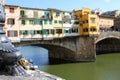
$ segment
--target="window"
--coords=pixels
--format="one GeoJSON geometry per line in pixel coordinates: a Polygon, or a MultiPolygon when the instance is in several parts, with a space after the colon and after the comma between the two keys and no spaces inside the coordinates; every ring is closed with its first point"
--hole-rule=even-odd
{"type": "Polygon", "coordinates": [[[46,34],[46,32],[43,28],[43,30],[41,30],[41,34],[44,35],[46,34]]]}
{"type": "Polygon", "coordinates": [[[79,22],[74,22],[74,24],[79,24],[79,22]]]}
{"type": "Polygon", "coordinates": [[[56,29],[56,33],[59,34],[63,33],[62,32],[62,29],[56,29]]]}
{"type": "Polygon", "coordinates": [[[91,23],[95,24],[95,18],[91,18],[91,23]]]}
{"type": "Polygon", "coordinates": [[[48,17],[49,17],[50,13],[49,15],[49,12],[45,12],[44,15],[48,17]]]}
{"type": "Polygon", "coordinates": [[[51,29],[51,33],[54,34],[55,34],[55,30],[53,29],[51,29]]]}
{"type": "Polygon", "coordinates": [[[57,24],[57,20],[55,20],[54,23],[57,24]]]}
{"type": "Polygon", "coordinates": [[[10,13],[14,13],[14,8],[10,8],[10,12],[9,10],[10,13]]]}
{"type": "Polygon", "coordinates": [[[69,30],[64,30],[64,33],[69,33],[69,30]]]}
{"type": "Polygon", "coordinates": [[[7,24],[14,25],[15,23],[15,19],[7,19],[7,24]]]}
{"type": "Polygon", "coordinates": [[[72,31],[72,33],[77,33],[78,31],[78,29],[73,28],[72,31]]]}
{"type": "Polygon", "coordinates": [[[52,25],[52,20],[49,20],[49,24],[52,25]]]}
{"type": "Polygon", "coordinates": [[[39,20],[39,24],[42,25],[42,20],[39,20]]]}
{"type": "Polygon", "coordinates": [[[82,15],[80,13],[80,18],[82,18],[82,15]]]}
{"type": "Polygon", "coordinates": [[[34,11],[34,17],[37,18],[38,18],[38,12],[36,11],[34,11]]]}
{"type": "Polygon", "coordinates": [[[34,30],[31,30],[29,31],[30,35],[34,35],[34,30]]]}
{"type": "Polygon", "coordinates": [[[21,24],[25,25],[27,23],[25,22],[27,21],[23,20],[22,19],[21,24]]]}
{"type": "Polygon", "coordinates": [[[40,34],[40,30],[38,30],[37,29],[36,34],[40,34]]]}
{"type": "Polygon", "coordinates": [[[80,22],[80,26],[83,26],[82,22],[81,24],[80,22]]]}
{"type": "Polygon", "coordinates": [[[44,20],[44,24],[47,24],[47,20],[44,20]]]}
{"type": "Polygon", "coordinates": [[[46,29],[46,34],[50,34],[50,30],[48,29],[46,29]]]}
{"type": "Polygon", "coordinates": [[[59,21],[59,24],[62,24],[62,21],[59,21]]]}
{"type": "Polygon", "coordinates": [[[69,29],[69,33],[72,33],[72,29],[69,29]]]}
{"type": "Polygon", "coordinates": [[[56,16],[60,16],[60,12],[56,12],[56,16]]]}
{"type": "Polygon", "coordinates": [[[84,28],[83,30],[84,32],[88,32],[88,28],[84,28]]]}
{"type": "Polygon", "coordinates": [[[7,32],[8,37],[17,37],[18,36],[18,32],[13,30],[7,32]]]}
{"type": "Polygon", "coordinates": [[[26,11],[22,10],[20,12],[21,17],[25,17],[25,12],[26,11]]]}
{"type": "Polygon", "coordinates": [[[29,24],[33,25],[34,23],[34,21],[33,20],[29,20],[29,24]]]}
{"type": "Polygon", "coordinates": [[[97,29],[93,27],[89,29],[91,30],[89,31],[93,32],[97,31],[97,29]]]}
{"type": "Polygon", "coordinates": [[[38,24],[38,21],[36,20],[34,20],[34,25],[38,24]]]}

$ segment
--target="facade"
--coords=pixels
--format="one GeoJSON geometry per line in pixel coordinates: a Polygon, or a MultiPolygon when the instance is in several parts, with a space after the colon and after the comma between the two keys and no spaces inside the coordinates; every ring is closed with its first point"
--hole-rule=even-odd
{"type": "Polygon", "coordinates": [[[20,41],[19,30],[20,26],[18,20],[19,22],[19,19],[20,15],[19,17],[20,12],[19,14],[20,8],[21,7],[17,6],[5,5],[5,9],[6,17],[4,29],[6,33],[6,34],[10,40],[12,40],[14,42],[19,42],[20,41]]]}
{"type": "Polygon", "coordinates": [[[112,31],[114,27],[114,17],[104,16],[100,15],[99,18],[99,25],[100,31],[103,31],[101,32],[106,31],[112,31]]]}
{"type": "Polygon", "coordinates": [[[36,39],[43,40],[47,40],[55,38],[61,38],[65,36],[78,35],[78,21],[74,14],[72,13],[71,13],[55,9],[49,9],[51,8],[45,9],[31,8],[23,7],[12,5],[5,5],[6,20],[5,24],[4,29],[6,32],[6,34],[9,38],[11,40],[14,42],[20,42],[20,40],[27,40],[36,39]],[[67,16],[69,16],[69,20],[67,19],[66,21],[65,18],[67,16]]]}
{"type": "Polygon", "coordinates": [[[19,21],[21,25],[20,26],[20,38],[23,39],[50,39],[52,38],[52,34],[51,32],[53,28],[52,25],[52,21],[51,16],[49,11],[41,9],[31,8],[27,8],[21,7],[20,10],[20,21],[19,21]]]}
{"type": "Polygon", "coordinates": [[[65,10],[63,18],[63,26],[64,32],[64,36],[74,36],[79,35],[78,32],[78,28],[79,22],[75,15],[73,14],[75,13],[70,12],[66,12],[65,10]]]}
{"type": "Polygon", "coordinates": [[[63,15],[63,11],[55,9],[48,8],[47,11],[48,9],[51,13],[52,18],[53,22],[52,20],[53,24],[52,25],[54,29],[53,32],[54,33],[53,36],[55,38],[59,38],[63,37],[64,32],[63,29],[63,23],[62,19],[63,15]]]}
{"type": "Polygon", "coordinates": [[[114,20],[114,27],[115,31],[120,31],[120,17],[116,17],[114,20]]]}
{"type": "Polygon", "coordinates": [[[94,14],[93,15],[91,10],[87,8],[83,8],[82,10],[74,10],[74,12],[78,18],[79,22],[79,29],[80,33],[78,34],[83,35],[98,35],[99,33],[99,28],[98,23],[99,25],[98,21],[99,23],[98,18],[98,16],[94,14]]]}

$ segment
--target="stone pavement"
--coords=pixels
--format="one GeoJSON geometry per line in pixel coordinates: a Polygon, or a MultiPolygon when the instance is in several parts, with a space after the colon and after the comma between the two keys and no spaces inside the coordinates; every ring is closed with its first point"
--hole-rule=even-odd
{"type": "Polygon", "coordinates": [[[31,71],[33,70],[29,70],[27,71],[28,75],[24,76],[12,76],[0,75],[0,80],[66,80],[61,78],[47,73],[39,70],[31,71]]]}

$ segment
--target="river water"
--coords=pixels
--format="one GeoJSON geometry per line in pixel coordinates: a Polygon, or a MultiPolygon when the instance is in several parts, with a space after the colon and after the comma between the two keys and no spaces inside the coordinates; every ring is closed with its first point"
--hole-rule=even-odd
{"type": "Polygon", "coordinates": [[[67,80],[120,80],[120,55],[119,53],[115,53],[107,54],[97,55],[96,60],[95,62],[78,63],[71,63],[55,64],[50,64],[49,62],[48,55],[48,51],[45,49],[37,46],[33,46],[32,45],[28,46],[24,46],[18,47],[18,48],[23,55],[26,59],[32,59],[34,63],[32,64],[37,65],[38,65],[40,70],[47,72],[52,74],[63,78],[67,80]]]}

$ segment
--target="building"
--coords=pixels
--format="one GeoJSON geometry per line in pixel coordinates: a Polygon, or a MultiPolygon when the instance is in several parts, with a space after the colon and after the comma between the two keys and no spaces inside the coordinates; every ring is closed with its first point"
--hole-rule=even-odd
{"type": "Polygon", "coordinates": [[[92,10],[93,15],[94,14],[101,15],[102,14],[102,10],[98,9],[94,9],[96,10],[92,10]]]}
{"type": "Polygon", "coordinates": [[[114,30],[116,31],[120,31],[120,17],[116,17],[114,20],[114,30]]]}
{"type": "Polygon", "coordinates": [[[72,12],[63,11],[55,9],[47,8],[49,9],[42,9],[34,8],[22,7],[14,5],[5,5],[6,20],[5,23],[4,29],[8,38],[14,42],[20,42],[22,40],[27,40],[36,39],[43,40],[47,40],[55,38],[61,38],[65,36],[71,36],[78,35],[78,23],[79,23],[75,15],[76,14],[70,13],[72,12]]]}
{"type": "Polygon", "coordinates": [[[115,29],[113,29],[114,27],[114,17],[107,16],[99,15],[99,25],[100,31],[103,31],[101,32],[106,31],[111,31],[115,29]]]}
{"type": "Polygon", "coordinates": [[[102,15],[107,16],[116,17],[120,16],[120,10],[112,10],[114,11],[109,11],[102,13],[102,15]]]}
{"type": "Polygon", "coordinates": [[[78,32],[79,21],[78,20],[73,12],[70,12],[64,11],[63,20],[63,26],[64,32],[64,36],[74,36],[79,35],[78,32]]]}
{"type": "Polygon", "coordinates": [[[19,30],[20,27],[19,22],[20,12],[19,14],[20,8],[19,6],[14,6],[16,5],[12,6],[14,5],[5,5],[5,9],[6,17],[4,29],[6,33],[6,34],[10,40],[12,40],[14,42],[19,42],[20,41],[19,30]]]}
{"type": "Polygon", "coordinates": [[[88,35],[86,36],[93,35],[98,35],[99,33],[99,29],[98,16],[94,14],[93,15],[91,10],[87,8],[83,8],[82,10],[74,10],[74,12],[78,18],[79,22],[79,34],[82,35],[88,35]]]}
{"type": "Polygon", "coordinates": [[[52,25],[54,29],[54,31],[52,32],[56,33],[52,36],[55,38],[59,38],[63,37],[64,34],[63,25],[62,19],[63,15],[63,11],[56,9],[48,8],[47,10],[51,11],[52,18],[53,22],[53,25],[52,25]]]}
{"type": "Polygon", "coordinates": [[[53,38],[52,33],[53,28],[52,23],[53,23],[52,20],[51,16],[50,11],[49,11],[42,9],[32,8],[20,7],[20,16],[19,20],[21,21],[19,21],[21,25],[20,26],[20,38],[23,39],[38,39],[36,38],[41,39],[49,39],[53,38]]]}

